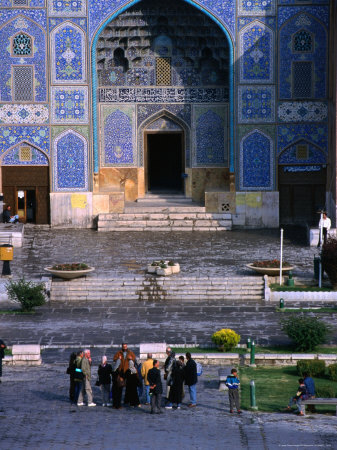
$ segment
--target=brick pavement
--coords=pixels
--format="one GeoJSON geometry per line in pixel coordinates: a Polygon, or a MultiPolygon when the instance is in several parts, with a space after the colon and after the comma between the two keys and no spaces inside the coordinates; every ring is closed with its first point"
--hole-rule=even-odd
{"type": "Polygon", "coordinates": [[[269,414],[245,412],[241,416],[229,415],[227,395],[218,392],[217,373],[216,367],[204,367],[204,373],[198,384],[198,407],[192,411],[186,407],[187,397],[181,410],[165,410],[161,416],[151,416],[147,406],[135,409],[125,408],[119,411],[99,406],[101,401],[98,388],[94,387],[94,398],[99,405],[93,408],[71,406],[67,400],[68,378],[65,373],[66,364],[45,364],[38,368],[23,368],[5,367],[3,382],[0,386],[0,415],[1,431],[0,448],[5,450],[38,449],[59,450],[74,448],[132,450],[136,448],[141,450],[158,448],[163,449],[175,448],[205,450],[203,449],[272,450],[281,448],[310,449],[337,449],[336,417],[331,416],[315,415],[302,418],[287,414],[269,414]]]}

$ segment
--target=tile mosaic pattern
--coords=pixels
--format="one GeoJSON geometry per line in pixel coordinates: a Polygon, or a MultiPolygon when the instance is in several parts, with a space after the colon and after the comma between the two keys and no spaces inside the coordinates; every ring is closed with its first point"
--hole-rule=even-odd
{"type": "MultiPolygon", "coordinates": [[[[326,97],[327,64],[327,51],[328,45],[326,28],[321,24],[322,23],[310,14],[301,13],[291,17],[282,27],[279,32],[279,73],[280,71],[279,96],[280,99],[289,99],[293,98],[292,83],[296,82],[297,90],[300,94],[300,86],[301,80],[292,80],[292,64],[295,62],[300,63],[309,62],[313,62],[313,98],[322,98],[326,97]],[[294,50],[294,39],[299,31],[306,31],[310,33],[314,42],[312,46],[313,52],[300,52],[294,50]]],[[[307,90],[305,84],[306,80],[303,80],[303,92],[307,90]]]]}
{"type": "Polygon", "coordinates": [[[57,124],[62,124],[66,123],[73,124],[84,124],[88,123],[88,87],[52,87],[51,116],[52,123],[57,124]]]}
{"type": "Polygon", "coordinates": [[[180,131],[183,129],[177,123],[170,119],[166,117],[163,117],[156,120],[149,125],[148,125],[146,129],[150,131],[180,131]]]}
{"type": "Polygon", "coordinates": [[[101,162],[103,166],[112,166],[116,167],[121,166],[133,166],[137,165],[136,145],[135,134],[135,109],[133,106],[123,105],[118,105],[114,106],[104,106],[101,108],[101,112],[103,127],[102,143],[101,144],[102,149],[101,162]]]}
{"type": "Polygon", "coordinates": [[[41,27],[27,17],[19,17],[12,20],[0,29],[0,52],[2,60],[0,67],[0,94],[1,101],[13,101],[14,97],[12,90],[12,65],[34,65],[34,86],[35,96],[34,101],[39,102],[43,102],[47,100],[46,83],[46,36],[41,27]],[[33,54],[26,57],[24,55],[12,56],[12,49],[11,38],[22,32],[34,39],[33,50],[33,54]]]}
{"type": "Polygon", "coordinates": [[[193,165],[197,167],[225,167],[228,163],[228,156],[227,135],[226,131],[228,126],[227,121],[227,109],[224,107],[194,107],[195,128],[195,134],[194,141],[195,151],[193,157],[193,165]]]}
{"type": "Polygon", "coordinates": [[[279,164],[285,165],[292,164],[327,164],[327,158],[325,154],[316,146],[306,140],[302,139],[298,141],[297,140],[296,144],[292,145],[283,151],[282,152],[279,157],[279,164]],[[308,159],[303,160],[303,159],[299,160],[296,156],[296,149],[297,145],[308,145],[308,159]]]}
{"type": "Polygon", "coordinates": [[[86,6],[87,0],[48,0],[48,11],[50,16],[67,16],[71,17],[80,16],[86,16],[86,6]]]}
{"type": "Polygon", "coordinates": [[[0,155],[7,151],[10,148],[22,142],[28,142],[33,146],[38,148],[48,155],[50,151],[50,142],[49,127],[45,126],[0,126],[0,155]]]}
{"type": "Polygon", "coordinates": [[[292,143],[304,139],[308,140],[327,153],[328,151],[328,124],[300,124],[292,125],[282,125],[278,126],[277,139],[277,148],[278,154],[292,143]]]}
{"type": "Polygon", "coordinates": [[[49,109],[47,105],[35,104],[0,104],[0,124],[42,124],[48,122],[49,116],[49,109]]]}
{"type": "Polygon", "coordinates": [[[329,23],[329,6],[314,6],[302,5],[295,7],[278,7],[278,27],[280,28],[287,20],[296,15],[299,14],[299,21],[303,26],[307,21],[307,16],[318,19],[320,21],[327,27],[329,23]]]}
{"type": "Polygon", "coordinates": [[[68,22],[64,22],[58,27],[53,30],[51,36],[52,70],[52,78],[53,82],[58,84],[81,83],[86,81],[86,60],[85,37],[84,32],[75,25],[68,22]]]}
{"type": "Polygon", "coordinates": [[[275,15],[276,2],[275,0],[238,0],[238,15],[255,16],[275,15]]]}
{"type": "MultiPolygon", "coordinates": [[[[32,7],[45,7],[45,0],[28,0],[28,6],[32,7]]],[[[13,5],[13,0],[0,0],[0,7],[12,7],[13,5]]]]}
{"type": "Polygon", "coordinates": [[[254,21],[241,30],[239,39],[240,55],[239,59],[240,69],[240,83],[269,83],[273,81],[274,63],[274,33],[268,26],[258,21],[254,21]]]}
{"type": "Polygon", "coordinates": [[[88,144],[86,139],[74,130],[66,130],[57,136],[53,143],[53,154],[54,190],[59,192],[76,191],[88,191],[88,144]]]}
{"type": "Polygon", "coordinates": [[[76,25],[80,28],[85,32],[87,32],[87,19],[85,18],[77,18],[71,17],[73,18],[59,17],[52,17],[54,18],[49,18],[49,31],[51,31],[57,26],[65,22],[66,21],[71,21],[71,23],[76,25]]]}
{"type": "Polygon", "coordinates": [[[0,9],[0,26],[4,25],[7,22],[16,17],[15,27],[17,32],[21,29],[26,29],[27,19],[33,20],[38,24],[46,31],[47,26],[47,22],[46,11],[43,9],[34,9],[26,8],[22,9],[13,8],[9,9],[0,9]]]}
{"type": "Polygon", "coordinates": [[[252,87],[248,86],[238,86],[238,123],[245,123],[274,122],[275,116],[275,92],[273,86],[262,86],[264,87],[256,86],[252,87]]]}
{"type": "Polygon", "coordinates": [[[34,165],[45,166],[49,166],[49,160],[47,156],[42,152],[34,147],[26,143],[22,143],[21,145],[16,146],[5,154],[2,160],[2,165],[29,166],[34,165]],[[31,150],[32,156],[31,161],[20,161],[20,146],[29,146],[31,150]]]}
{"type": "MultiPolygon", "coordinates": [[[[89,20],[89,26],[90,38],[92,38],[94,34],[109,16],[120,9],[128,3],[126,0],[90,0],[90,7],[88,8],[89,20]]],[[[195,4],[204,7],[214,15],[219,21],[223,23],[233,36],[235,35],[235,2],[231,1],[226,2],[222,0],[200,0],[195,2],[195,4]]]]}
{"type": "Polygon", "coordinates": [[[328,107],[327,103],[321,102],[284,102],[278,105],[278,119],[282,122],[319,122],[327,120],[328,116],[328,107]]]}
{"type": "Polygon", "coordinates": [[[262,23],[264,24],[273,30],[275,30],[276,22],[277,24],[276,17],[272,17],[266,16],[264,17],[258,17],[258,19],[255,17],[239,17],[237,21],[238,25],[237,27],[238,31],[241,31],[243,27],[257,20],[262,23]]]}
{"type": "Polygon", "coordinates": [[[274,147],[272,138],[256,128],[243,138],[240,143],[240,177],[239,182],[241,190],[273,190],[273,178],[274,156],[274,147]]]}

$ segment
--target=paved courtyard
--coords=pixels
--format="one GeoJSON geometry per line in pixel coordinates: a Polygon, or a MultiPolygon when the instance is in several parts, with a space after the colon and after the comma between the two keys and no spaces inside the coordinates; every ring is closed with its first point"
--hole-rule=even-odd
{"type": "MultiPolygon", "coordinates": [[[[23,249],[15,249],[12,270],[14,276],[24,275],[28,278],[38,278],[46,273],[42,268],[56,263],[71,262],[85,262],[96,268],[94,276],[102,277],[113,274],[117,274],[123,277],[144,272],[145,264],[155,259],[169,258],[178,261],[182,268],[181,275],[222,276],[234,274],[248,275],[252,273],[244,265],[259,259],[278,259],[280,253],[279,230],[234,231],[217,233],[203,232],[141,232],[99,233],[93,230],[49,229],[45,227],[26,226],[23,249]]],[[[296,265],[295,275],[313,276],[313,258],[317,250],[303,245],[304,231],[296,236],[285,232],[284,259],[296,265]]]]}
{"type": "MultiPolygon", "coordinates": [[[[145,406],[136,409],[124,408],[119,411],[101,407],[100,393],[97,387],[92,388],[97,407],[93,408],[71,406],[68,401],[68,377],[65,373],[67,363],[58,361],[38,368],[15,368],[5,367],[3,381],[0,385],[0,413],[1,433],[0,448],[5,450],[34,449],[64,449],[73,448],[106,449],[114,448],[123,450],[160,448],[165,450],[174,448],[203,450],[205,449],[270,450],[282,448],[309,449],[337,449],[336,417],[317,414],[303,418],[288,414],[269,414],[245,412],[240,416],[229,414],[227,395],[218,391],[217,368],[206,368],[198,384],[198,407],[191,411],[187,406],[188,394],[181,410],[164,410],[163,415],[151,416],[149,407],[145,406]]],[[[98,354],[93,369],[93,385],[96,377],[98,354]]]]}

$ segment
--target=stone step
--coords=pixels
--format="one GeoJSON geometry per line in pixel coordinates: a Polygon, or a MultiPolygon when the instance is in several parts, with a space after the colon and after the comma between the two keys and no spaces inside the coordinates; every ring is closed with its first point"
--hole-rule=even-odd
{"type": "Polygon", "coordinates": [[[143,204],[145,205],[129,205],[125,207],[125,213],[156,213],[182,213],[186,212],[193,213],[205,213],[206,211],[205,207],[201,206],[193,205],[152,205],[143,204]]]}

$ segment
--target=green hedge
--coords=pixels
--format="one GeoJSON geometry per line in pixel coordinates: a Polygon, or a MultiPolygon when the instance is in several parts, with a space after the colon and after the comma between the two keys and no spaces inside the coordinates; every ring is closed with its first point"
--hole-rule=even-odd
{"type": "Polygon", "coordinates": [[[333,364],[329,366],[328,367],[328,375],[329,379],[333,381],[337,381],[337,364],[333,364]]]}
{"type": "Polygon", "coordinates": [[[303,377],[304,373],[308,373],[313,377],[324,377],[326,369],[325,361],[313,360],[302,360],[297,362],[297,371],[299,376],[303,377]]]}

